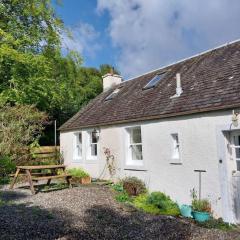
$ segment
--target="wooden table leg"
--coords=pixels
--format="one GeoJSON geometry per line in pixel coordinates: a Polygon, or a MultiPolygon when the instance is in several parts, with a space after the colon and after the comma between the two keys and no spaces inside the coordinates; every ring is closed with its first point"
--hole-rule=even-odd
{"type": "Polygon", "coordinates": [[[71,179],[71,177],[67,176],[69,177],[66,177],[67,185],[68,183],[69,188],[72,188],[71,179]]]}
{"type": "Polygon", "coordinates": [[[18,175],[20,171],[20,170],[18,167],[17,169],[11,184],[9,188],[9,189],[13,189],[14,185],[16,182],[18,175]]]}
{"type": "Polygon", "coordinates": [[[27,173],[28,180],[32,194],[34,195],[35,193],[35,191],[32,179],[31,174],[29,170],[26,170],[26,175],[27,173]]]}
{"type": "Polygon", "coordinates": [[[48,179],[47,184],[47,186],[49,186],[51,182],[51,179],[48,179]]]}

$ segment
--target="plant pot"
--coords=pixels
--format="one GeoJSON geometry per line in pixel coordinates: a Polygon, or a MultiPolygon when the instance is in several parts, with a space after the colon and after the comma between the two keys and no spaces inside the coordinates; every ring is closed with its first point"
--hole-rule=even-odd
{"type": "Polygon", "coordinates": [[[80,179],[80,183],[83,184],[90,184],[91,182],[91,177],[89,176],[85,176],[87,177],[83,177],[80,179]]]}
{"type": "Polygon", "coordinates": [[[209,220],[210,218],[210,213],[206,212],[202,212],[194,211],[192,213],[195,220],[199,222],[204,222],[209,220]]]}
{"type": "Polygon", "coordinates": [[[180,206],[180,209],[181,215],[188,218],[192,218],[193,217],[192,214],[192,207],[190,205],[186,205],[184,204],[180,206]]]}

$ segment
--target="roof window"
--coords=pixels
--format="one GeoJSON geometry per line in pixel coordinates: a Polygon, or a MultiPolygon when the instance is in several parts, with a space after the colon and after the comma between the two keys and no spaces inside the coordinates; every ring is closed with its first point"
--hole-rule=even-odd
{"type": "Polygon", "coordinates": [[[112,100],[115,96],[116,98],[116,96],[119,92],[122,87],[118,87],[120,88],[115,89],[112,93],[105,98],[105,101],[112,100]]]}
{"type": "Polygon", "coordinates": [[[143,88],[145,91],[145,89],[149,89],[155,87],[165,75],[165,73],[162,73],[158,74],[151,79],[143,88]]]}

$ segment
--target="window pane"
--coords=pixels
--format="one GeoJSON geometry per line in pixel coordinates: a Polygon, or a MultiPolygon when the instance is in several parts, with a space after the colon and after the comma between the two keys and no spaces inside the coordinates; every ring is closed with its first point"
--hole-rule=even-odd
{"type": "Polygon", "coordinates": [[[93,156],[97,156],[97,144],[91,144],[91,155],[93,156]]]}
{"type": "Polygon", "coordinates": [[[78,136],[78,141],[81,145],[82,141],[82,133],[79,133],[78,136]]]}
{"type": "Polygon", "coordinates": [[[237,163],[237,171],[240,171],[240,161],[236,161],[237,163]]]}
{"type": "Polygon", "coordinates": [[[141,128],[139,127],[137,128],[132,128],[131,131],[131,143],[140,143],[142,142],[141,137],[141,128]]]}
{"type": "Polygon", "coordinates": [[[92,135],[91,143],[97,143],[97,132],[95,131],[93,133],[92,131],[91,137],[92,135]]]}
{"type": "Polygon", "coordinates": [[[82,145],[80,144],[78,145],[77,146],[77,154],[79,157],[82,156],[82,145]]]}
{"type": "Polygon", "coordinates": [[[132,160],[140,160],[144,159],[142,157],[142,145],[131,145],[132,156],[132,160]]]}
{"type": "Polygon", "coordinates": [[[235,149],[236,153],[236,158],[240,158],[240,148],[237,148],[235,149]]]}
{"type": "Polygon", "coordinates": [[[145,86],[144,87],[143,89],[147,89],[150,88],[155,87],[160,80],[164,77],[165,73],[160,73],[162,74],[157,75],[150,80],[150,82],[147,82],[149,83],[145,86]]]}
{"type": "Polygon", "coordinates": [[[235,146],[239,146],[240,144],[240,136],[234,136],[234,144],[235,146]]]}

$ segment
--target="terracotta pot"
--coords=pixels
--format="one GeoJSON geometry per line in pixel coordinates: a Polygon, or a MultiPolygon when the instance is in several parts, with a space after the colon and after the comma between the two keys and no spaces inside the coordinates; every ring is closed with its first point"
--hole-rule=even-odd
{"type": "Polygon", "coordinates": [[[84,177],[80,179],[80,183],[83,184],[90,184],[91,182],[91,177],[89,176],[85,177],[84,177]]]}

